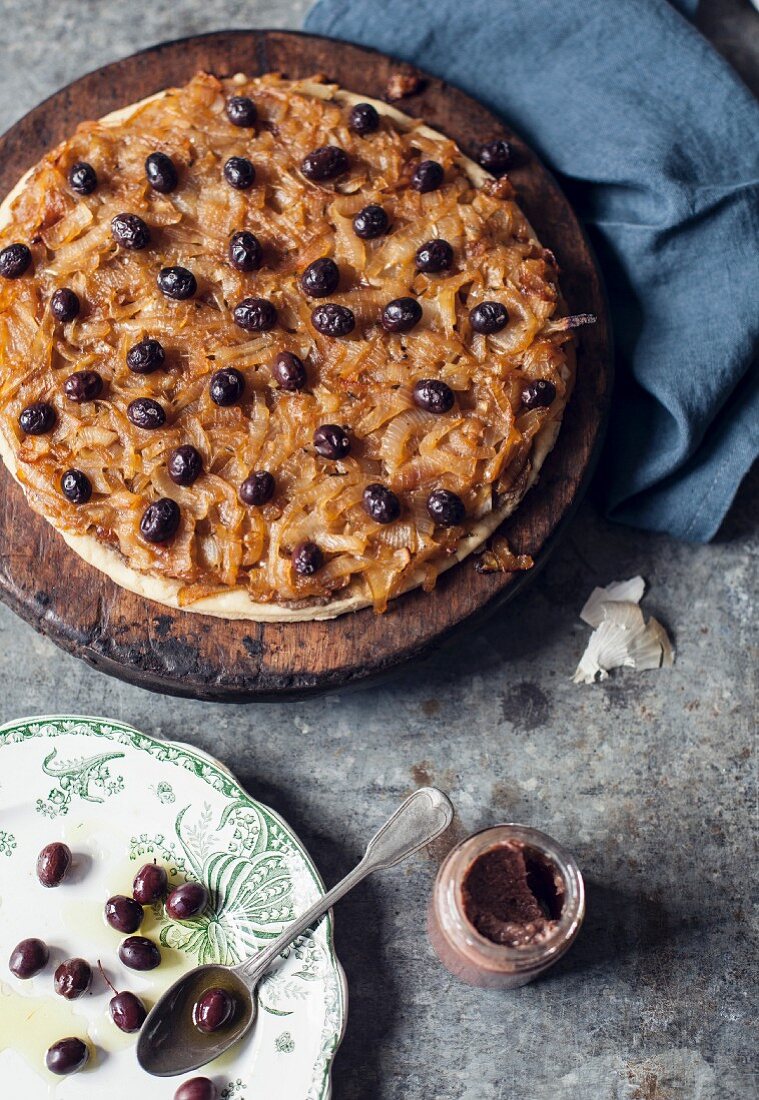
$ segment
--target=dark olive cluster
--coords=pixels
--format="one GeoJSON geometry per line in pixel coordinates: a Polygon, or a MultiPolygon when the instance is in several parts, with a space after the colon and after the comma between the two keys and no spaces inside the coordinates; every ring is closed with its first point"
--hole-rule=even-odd
{"type": "MultiPolygon", "coordinates": [[[[161,964],[161,950],[151,939],[133,933],[138,932],[144,919],[144,906],[154,906],[164,901],[166,915],[173,920],[189,920],[199,915],[208,904],[208,894],[204,886],[196,882],[185,882],[170,891],[166,870],[154,861],[140,868],[134,878],[131,895],[117,894],[107,899],[104,906],[104,919],[109,926],[126,936],[119,945],[118,956],[124,965],[135,971],[150,971],[161,964]]],[[[109,1002],[109,1013],[115,1026],[127,1034],[139,1031],[147,1016],[147,1010],[141,999],[131,991],[116,991],[98,960],[99,973],[114,995],[109,1002]]],[[[79,999],[91,990],[94,970],[86,959],[73,957],[62,961],[54,971],[53,984],[56,994],[69,1001],[79,999]]],[[[48,945],[40,939],[32,937],[20,941],[11,952],[8,963],[10,972],[18,979],[26,981],[41,973],[49,965],[50,953],[48,945]]],[[[45,1060],[48,1069],[56,1075],[68,1075],[84,1068],[91,1052],[86,1042],[74,1035],[56,1041],[47,1050],[45,1060]]],[[[205,992],[198,1002],[194,1016],[197,1027],[206,1032],[218,1030],[233,1018],[236,1008],[233,1000],[225,990],[212,989],[205,992]]],[[[71,851],[63,842],[52,842],[42,849],[37,859],[36,874],[41,885],[48,888],[60,887],[74,863],[71,851]]],[[[202,1084],[206,1079],[197,1078],[197,1091],[192,1092],[193,1082],[187,1082],[177,1094],[186,1097],[215,1097],[216,1091],[203,1091],[202,1084]]]]}

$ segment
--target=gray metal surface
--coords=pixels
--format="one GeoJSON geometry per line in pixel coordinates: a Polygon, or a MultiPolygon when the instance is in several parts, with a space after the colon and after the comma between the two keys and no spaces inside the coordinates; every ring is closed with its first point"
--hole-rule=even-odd
{"type": "MultiPolygon", "coordinates": [[[[719,539],[710,547],[689,546],[605,524],[586,504],[543,574],[496,622],[378,688],[287,705],[219,706],[157,697],[107,678],[62,653],[0,606],[0,719],[56,711],[109,715],[164,737],[193,742],[227,762],[254,794],[281,812],[305,839],[329,884],[346,872],[359,856],[365,836],[414,787],[433,782],[449,792],[458,810],[456,837],[504,818],[531,824],[550,832],[575,853],[588,879],[588,918],[576,946],[542,982],[510,993],[482,992],[460,985],[439,966],[425,937],[425,907],[442,845],[358,888],[337,910],[337,944],[352,990],[348,1032],[335,1066],[335,1100],[745,1100],[757,1096],[755,1024],[756,986],[750,922],[757,889],[750,881],[757,802],[750,755],[756,720],[756,636],[751,603],[757,592],[757,476],[743,489],[719,539]],[[643,606],[666,622],[677,643],[677,662],[672,672],[619,673],[604,685],[576,688],[569,679],[589,633],[576,615],[593,585],[641,572],[651,585],[643,606]]],[[[229,26],[299,26],[307,3],[252,0],[132,0],[0,0],[3,30],[0,129],[81,72],[160,40],[229,26]]],[[[759,17],[737,0],[706,3],[701,21],[728,54],[734,40],[740,66],[759,57],[759,17]]]]}

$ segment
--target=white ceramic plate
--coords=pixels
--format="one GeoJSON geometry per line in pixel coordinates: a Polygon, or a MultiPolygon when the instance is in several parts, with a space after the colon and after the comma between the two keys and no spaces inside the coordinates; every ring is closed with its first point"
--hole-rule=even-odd
{"type": "MultiPolygon", "coordinates": [[[[252,799],[222,765],[189,746],[158,741],[118,722],[70,715],[19,720],[0,728],[0,1093],[30,1100],[95,1100],[170,1100],[182,1079],[155,1079],[139,1069],[134,1053],[135,1037],[119,1033],[107,1012],[110,991],[96,971],[91,993],[69,1003],[53,992],[53,971],[65,957],[84,956],[95,968],[98,958],[117,990],[131,989],[150,1005],[184,971],[202,962],[232,963],[255,952],[325,891],[317,871],[297,836],[277,814],[252,799]],[[161,944],[162,965],[150,973],[131,972],[119,962],[117,951],[122,936],[104,923],[103,902],[114,893],[129,894],[136,869],[155,858],[165,866],[173,884],[192,878],[208,886],[212,905],[196,920],[179,923],[167,919],[161,906],[148,910],[140,932],[161,944]],[[87,1069],[68,1077],[54,1077],[44,1066],[44,1052],[52,1042],[73,1034],[87,1041],[92,1055],[87,1069]],[[51,948],[50,962],[43,972],[27,982],[13,977],[6,964],[14,944],[32,935],[43,939],[51,948]],[[60,887],[46,890],[36,879],[36,858],[43,846],[58,839],[70,845],[75,865],[60,887]]],[[[295,946],[259,988],[259,1017],[251,1036],[200,1072],[216,1082],[221,1100],[325,1100],[330,1094],[330,1067],[345,1026],[346,982],[333,948],[331,921],[327,920],[295,946]]]]}

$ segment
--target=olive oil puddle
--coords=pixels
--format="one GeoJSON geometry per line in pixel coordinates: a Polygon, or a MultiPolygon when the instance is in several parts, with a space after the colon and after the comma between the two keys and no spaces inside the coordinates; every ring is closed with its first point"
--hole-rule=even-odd
{"type": "MultiPolygon", "coordinates": [[[[70,897],[56,891],[54,898],[63,927],[76,930],[77,953],[89,961],[93,969],[92,990],[76,1002],[69,1002],[52,992],[52,965],[25,985],[24,992],[19,992],[0,980],[0,1051],[13,1050],[54,1090],[66,1079],[49,1072],[45,1065],[45,1053],[51,1045],[64,1037],[77,1036],[87,1043],[91,1057],[82,1073],[90,1073],[107,1057],[128,1050],[136,1045],[138,1033],[124,1033],[117,1028],[110,1017],[108,1005],[112,995],[97,967],[100,961],[108,979],[119,992],[130,990],[140,997],[148,1012],[174,981],[193,968],[195,962],[183,953],[158,943],[161,923],[150,906],[145,908],[143,921],[137,934],[155,940],[161,951],[161,965],[153,971],[137,972],[124,967],[118,956],[118,946],[125,937],[106,923],[102,909],[108,897],[117,894],[131,895],[134,876],[141,865],[153,859],[148,853],[135,862],[127,858],[111,861],[106,880],[107,888],[101,903],[70,897]],[[50,993],[36,992],[49,987],[50,993]]],[[[108,858],[100,849],[97,828],[78,825],[64,829],[65,838],[77,857],[99,862],[108,858]]],[[[208,1065],[204,1071],[212,1076],[232,1070],[242,1045],[236,1045],[208,1065]]]]}
{"type": "MultiPolygon", "coordinates": [[[[49,1072],[45,1065],[45,1053],[52,1044],[64,1037],[76,1036],[87,1042],[88,1036],[88,1020],[76,1011],[69,1002],[55,995],[31,996],[15,993],[5,982],[0,982],[0,1051],[11,1049],[21,1055],[30,1067],[52,1085],[60,1082],[61,1078],[49,1072]]],[[[97,1063],[98,1057],[90,1041],[90,1059],[84,1073],[97,1063]]]]}

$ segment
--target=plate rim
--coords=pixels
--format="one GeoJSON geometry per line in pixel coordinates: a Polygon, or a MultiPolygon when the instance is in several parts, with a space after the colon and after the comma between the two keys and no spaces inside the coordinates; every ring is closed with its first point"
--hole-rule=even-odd
{"type": "MultiPolygon", "coordinates": [[[[147,734],[122,720],[86,714],[53,713],[28,716],[0,723],[0,751],[5,745],[22,743],[6,741],[4,735],[16,728],[36,723],[71,721],[88,724],[99,724],[119,729],[128,734],[134,734],[157,745],[165,745],[195,759],[218,772],[226,782],[234,784],[243,797],[272,817],[293,839],[322,896],[327,892],[323,879],[308,849],[298,834],[280,813],[248,792],[231,769],[208,753],[186,742],[158,738],[151,734],[147,734]]],[[[340,1028],[322,1080],[320,1100],[330,1100],[332,1093],[332,1077],[335,1060],[345,1035],[347,1027],[349,1000],[349,991],[346,973],[337,953],[334,940],[334,911],[332,907],[326,914],[326,935],[329,954],[334,966],[337,978],[340,1004],[340,1028]]]]}

